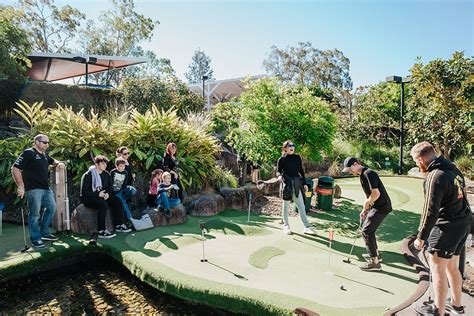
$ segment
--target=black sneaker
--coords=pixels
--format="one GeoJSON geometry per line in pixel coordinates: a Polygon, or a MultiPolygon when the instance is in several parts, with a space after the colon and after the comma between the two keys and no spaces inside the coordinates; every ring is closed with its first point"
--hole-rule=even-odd
{"type": "Polygon", "coordinates": [[[37,240],[39,241],[34,241],[32,242],[32,246],[35,248],[44,248],[45,246],[44,242],[41,240],[37,240]]]}
{"type": "Polygon", "coordinates": [[[108,232],[110,231],[105,230],[103,231],[99,231],[98,236],[98,238],[104,239],[108,239],[113,238],[117,235],[113,233],[108,232]]]}
{"type": "Polygon", "coordinates": [[[41,239],[44,241],[57,241],[58,239],[59,238],[51,234],[47,234],[49,235],[42,236],[41,239]]]}
{"type": "MultiPolygon", "coordinates": [[[[362,257],[367,261],[371,260],[371,256],[368,254],[362,254],[362,257]]],[[[378,257],[378,261],[381,262],[382,262],[382,257],[380,253],[377,257],[378,257]]]]}
{"type": "MultiPolygon", "coordinates": [[[[424,303],[423,305],[419,305],[414,307],[414,311],[418,314],[416,315],[429,316],[440,316],[440,315],[437,308],[434,304],[430,304],[424,303]]],[[[449,314],[447,313],[443,314],[446,316],[447,315],[449,316],[449,314]]]]}
{"type": "Polygon", "coordinates": [[[448,299],[445,306],[446,312],[450,313],[448,314],[459,315],[465,315],[464,306],[457,307],[457,306],[452,305],[451,301],[452,300],[448,299]]]}
{"type": "Polygon", "coordinates": [[[364,271],[375,272],[380,271],[382,270],[380,262],[379,263],[375,263],[371,260],[370,260],[366,263],[361,265],[359,268],[364,271]]]}
{"type": "Polygon", "coordinates": [[[124,224],[120,224],[122,225],[117,225],[115,228],[116,231],[119,232],[126,233],[131,231],[131,229],[124,224]]]}

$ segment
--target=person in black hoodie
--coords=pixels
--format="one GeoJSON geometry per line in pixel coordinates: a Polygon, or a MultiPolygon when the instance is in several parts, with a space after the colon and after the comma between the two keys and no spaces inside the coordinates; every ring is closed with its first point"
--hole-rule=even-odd
{"type": "Polygon", "coordinates": [[[80,194],[81,202],[87,207],[97,210],[98,222],[98,237],[107,239],[115,237],[116,235],[106,229],[105,223],[107,208],[111,206],[115,230],[121,232],[127,232],[132,231],[124,225],[124,217],[122,204],[119,198],[114,195],[112,191],[111,179],[109,173],[106,171],[108,160],[105,156],[99,155],[94,158],[94,166],[91,166],[87,172],[83,174],[81,179],[80,194]]]}
{"type": "Polygon", "coordinates": [[[317,234],[311,226],[307,218],[306,214],[304,198],[304,194],[309,190],[305,182],[305,176],[301,157],[295,153],[295,146],[293,142],[287,139],[282,146],[282,156],[278,159],[277,166],[277,174],[279,181],[283,183],[283,202],[282,206],[283,220],[283,230],[285,234],[290,235],[291,231],[289,225],[288,214],[290,202],[292,201],[296,204],[300,218],[304,226],[303,233],[311,235],[317,234]]]}
{"type": "Polygon", "coordinates": [[[417,235],[414,245],[416,249],[421,250],[426,246],[427,250],[430,254],[430,270],[432,274],[434,289],[434,305],[424,305],[417,308],[418,312],[427,315],[445,315],[445,311],[455,314],[464,314],[464,309],[461,303],[462,283],[462,277],[458,268],[460,254],[470,231],[471,221],[471,213],[465,193],[465,181],[462,174],[453,163],[441,156],[437,156],[434,147],[428,142],[424,141],[415,145],[411,150],[410,154],[415,162],[422,172],[429,172],[424,182],[424,188],[425,200],[417,235]],[[451,300],[447,305],[446,300],[448,289],[448,281],[451,291],[451,300]]]}
{"type": "Polygon", "coordinates": [[[172,183],[177,185],[179,189],[178,192],[178,197],[182,202],[184,195],[183,188],[181,184],[180,177],[178,173],[178,159],[176,158],[177,152],[177,145],[174,143],[168,143],[165,152],[163,156],[163,160],[162,164],[163,170],[169,172],[172,177],[172,183]]]}

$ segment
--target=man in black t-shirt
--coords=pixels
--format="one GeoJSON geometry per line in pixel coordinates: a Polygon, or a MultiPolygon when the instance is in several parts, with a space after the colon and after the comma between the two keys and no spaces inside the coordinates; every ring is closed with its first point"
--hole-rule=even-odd
{"type": "Polygon", "coordinates": [[[381,271],[381,258],[378,251],[375,233],[378,228],[384,219],[392,210],[391,201],[377,173],[370,169],[361,165],[357,158],[351,157],[345,158],[343,172],[348,172],[354,175],[359,175],[360,179],[361,185],[367,198],[364,203],[363,209],[360,214],[360,220],[364,221],[362,227],[362,235],[366,244],[368,255],[362,255],[369,261],[359,267],[364,271],[381,271]]]}
{"type": "Polygon", "coordinates": [[[54,167],[58,165],[64,169],[64,164],[60,163],[47,155],[46,151],[49,145],[49,138],[45,135],[40,134],[34,137],[33,147],[24,151],[17,159],[12,167],[12,173],[14,180],[17,185],[17,193],[20,198],[26,197],[29,212],[28,219],[28,225],[31,243],[36,248],[41,248],[45,247],[44,240],[55,241],[59,239],[49,232],[49,227],[52,221],[53,216],[56,211],[56,205],[53,193],[49,186],[49,175],[48,177],[49,164],[54,167]],[[40,210],[45,210],[41,219],[40,210]]]}

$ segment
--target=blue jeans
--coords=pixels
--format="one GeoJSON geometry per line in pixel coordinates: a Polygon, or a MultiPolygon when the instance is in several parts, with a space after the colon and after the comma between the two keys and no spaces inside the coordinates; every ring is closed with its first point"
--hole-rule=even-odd
{"type": "Polygon", "coordinates": [[[137,190],[132,186],[127,186],[126,188],[121,190],[117,192],[115,192],[115,195],[121,200],[123,207],[124,212],[127,219],[130,220],[132,217],[127,201],[128,200],[134,195],[136,194],[137,190]]]}
{"type": "Polygon", "coordinates": [[[156,201],[158,206],[162,205],[163,207],[164,205],[165,209],[170,209],[170,207],[173,207],[179,205],[181,202],[182,201],[178,198],[168,198],[167,193],[165,192],[161,192],[163,193],[159,194],[156,201]]]}
{"type": "Polygon", "coordinates": [[[52,219],[56,211],[56,204],[52,190],[34,189],[26,191],[26,199],[29,212],[28,221],[28,227],[30,235],[30,241],[35,242],[41,240],[41,237],[49,235],[49,226],[51,225],[52,219]],[[40,212],[43,208],[44,210],[42,217],[40,212]]]}

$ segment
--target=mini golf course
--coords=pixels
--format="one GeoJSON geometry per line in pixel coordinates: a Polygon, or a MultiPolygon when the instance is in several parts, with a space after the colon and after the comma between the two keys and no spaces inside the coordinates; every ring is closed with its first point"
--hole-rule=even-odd
{"type": "Polygon", "coordinates": [[[337,179],[336,183],[342,187],[342,198],[337,201],[338,207],[331,212],[310,214],[309,219],[318,232],[317,236],[301,235],[302,225],[298,217],[289,218],[293,235],[284,235],[281,229],[280,218],[253,214],[247,223],[247,212],[229,210],[212,217],[189,217],[185,224],[156,228],[146,231],[122,234],[111,240],[100,240],[97,246],[88,246],[86,240],[88,236],[62,235],[60,241],[42,250],[19,253],[23,246],[22,227],[17,225],[4,225],[3,236],[0,236],[0,279],[4,280],[39,271],[44,268],[90,252],[100,252],[110,255],[143,281],[164,292],[186,299],[237,312],[252,314],[291,314],[298,306],[323,315],[382,315],[389,308],[393,308],[411,296],[418,288],[418,273],[408,263],[400,251],[402,240],[416,232],[423,200],[422,179],[402,177],[382,177],[395,209],[386,219],[378,231],[377,238],[383,258],[383,272],[362,272],[357,266],[365,261],[361,258],[365,248],[362,238],[357,239],[350,264],[342,262],[347,259],[358,225],[358,217],[364,197],[358,178],[337,179]],[[208,261],[203,263],[203,245],[199,221],[205,221],[205,256],[208,261]],[[328,236],[328,230],[334,230],[334,239],[330,250],[328,236]]]}

